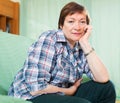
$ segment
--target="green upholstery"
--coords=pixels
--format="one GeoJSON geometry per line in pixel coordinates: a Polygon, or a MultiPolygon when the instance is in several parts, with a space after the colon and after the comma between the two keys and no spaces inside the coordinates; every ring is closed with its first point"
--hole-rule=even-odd
{"type": "Polygon", "coordinates": [[[15,98],[8,96],[0,95],[0,103],[32,103],[27,101],[20,99],[15,98]]]}
{"type": "MultiPolygon", "coordinates": [[[[2,97],[4,94],[5,95],[7,95],[8,90],[10,85],[13,80],[15,75],[22,66],[24,62],[27,55],[27,51],[29,46],[33,43],[33,40],[30,39],[26,37],[22,36],[14,35],[2,32],[0,32],[0,94],[1,96],[0,97],[0,101],[1,101],[1,98],[3,98],[2,100],[5,101],[5,102],[1,102],[2,103],[15,103],[13,102],[6,102],[8,100],[5,100],[6,97],[2,97]]],[[[25,102],[21,102],[19,103],[23,103],[25,102]]],[[[13,100],[12,97],[11,100],[13,100]]],[[[9,97],[8,98],[9,100],[9,97]]]]}

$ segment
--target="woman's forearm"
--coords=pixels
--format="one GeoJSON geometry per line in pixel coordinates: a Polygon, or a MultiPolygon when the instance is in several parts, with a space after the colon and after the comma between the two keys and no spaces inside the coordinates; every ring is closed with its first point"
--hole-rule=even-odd
{"type": "Polygon", "coordinates": [[[33,92],[30,92],[30,94],[34,96],[35,95],[45,94],[52,93],[56,93],[60,92],[65,94],[66,95],[73,95],[74,91],[75,88],[76,90],[76,88],[72,86],[73,87],[67,88],[61,88],[56,86],[50,85],[48,85],[45,89],[33,92]]]}
{"type": "Polygon", "coordinates": [[[33,96],[36,95],[45,94],[50,93],[54,93],[58,92],[58,89],[60,89],[56,86],[50,85],[46,85],[48,86],[44,89],[32,92],[30,92],[32,96],[33,94],[33,96]]]}
{"type": "Polygon", "coordinates": [[[47,85],[47,87],[45,89],[33,92],[30,92],[30,94],[34,96],[35,95],[45,94],[50,93],[56,93],[60,92],[65,94],[66,95],[73,95],[76,91],[79,86],[80,86],[82,79],[82,78],[79,79],[73,84],[74,85],[68,88],[56,87],[58,86],[50,85],[51,84],[47,85]]]}
{"type": "Polygon", "coordinates": [[[81,42],[81,45],[83,50],[85,54],[88,53],[90,52],[90,54],[89,53],[86,57],[90,68],[93,74],[94,78],[95,81],[100,82],[106,82],[110,79],[109,78],[108,72],[106,68],[99,58],[96,54],[94,50],[91,52],[90,51],[92,50],[92,48],[88,42],[81,42]]]}

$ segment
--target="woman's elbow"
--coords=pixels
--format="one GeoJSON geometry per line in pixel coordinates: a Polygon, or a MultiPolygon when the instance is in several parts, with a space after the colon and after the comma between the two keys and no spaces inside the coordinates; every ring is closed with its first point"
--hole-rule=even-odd
{"type": "Polygon", "coordinates": [[[106,76],[98,79],[94,79],[95,81],[101,83],[105,83],[109,81],[109,76],[106,76]]]}

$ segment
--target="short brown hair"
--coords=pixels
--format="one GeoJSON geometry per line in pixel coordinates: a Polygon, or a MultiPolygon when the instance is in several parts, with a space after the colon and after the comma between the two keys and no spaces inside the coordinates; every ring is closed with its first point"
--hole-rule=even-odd
{"type": "MultiPolygon", "coordinates": [[[[63,26],[65,18],[67,15],[71,15],[77,12],[80,13],[84,12],[85,11],[86,13],[86,9],[84,8],[85,7],[75,2],[71,2],[67,4],[62,8],[62,9],[60,13],[58,25],[59,30],[61,26],[63,26]]],[[[86,14],[86,19],[88,25],[90,21],[87,13],[86,14]]]]}

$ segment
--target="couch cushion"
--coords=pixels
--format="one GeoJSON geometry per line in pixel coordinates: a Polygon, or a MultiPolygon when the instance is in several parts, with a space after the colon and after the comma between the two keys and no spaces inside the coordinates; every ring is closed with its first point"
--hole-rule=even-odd
{"type": "Polygon", "coordinates": [[[5,90],[1,85],[0,88],[0,94],[5,95],[9,94],[7,92],[7,90],[5,90]]]}
{"type": "Polygon", "coordinates": [[[13,98],[14,97],[0,95],[0,103],[32,103],[27,101],[21,99],[13,98]]]}
{"type": "Polygon", "coordinates": [[[27,51],[29,46],[32,44],[33,40],[30,39],[26,37],[22,36],[14,35],[6,33],[0,32],[0,87],[4,92],[4,93],[9,90],[8,89],[10,85],[13,80],[14,77],[17,72],[22,66],[24,62],[27,55],[27,51]]]}

